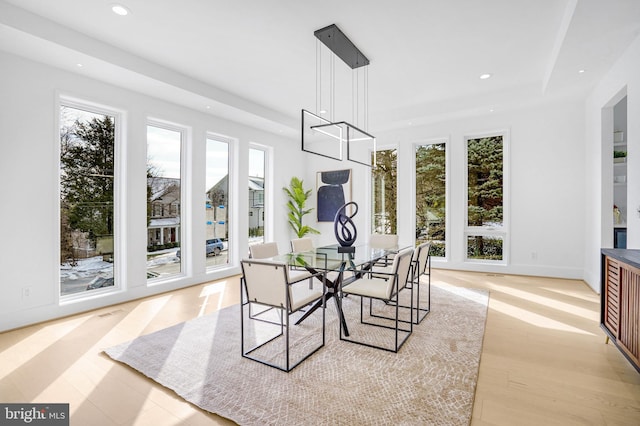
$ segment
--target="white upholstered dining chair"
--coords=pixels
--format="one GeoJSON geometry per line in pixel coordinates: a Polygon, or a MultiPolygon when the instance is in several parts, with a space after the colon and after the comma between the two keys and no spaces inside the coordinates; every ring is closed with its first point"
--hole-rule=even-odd
{"type": "MultiPolygon", "coordinates": [[[[294,239],[291,240],[291,248],[293,253],[300,253],[307,252],[315,250],[315,246],[312,239],[307,237],[302,238],[294,239]]],[[[336,281],[339,275],[339,273],[335,271],[328,271],[326,275],[328,279],[332,281],[336,281]]]]}
{"type": "MultiPolygon", "coordinates": [[[[415,299],[413,303],[413,308],[415,311],[415,317],[413,317],[414,324],[419,324],[426,316],[430,311],[430,301],[431,293],[430,289],[431,283],[431,271],[430,242],[425,242],[420,244],[415,248],[412,259],[412,269],[407,286],[413,286],[415,299]],[[426,277],[423,283],[422,277],[426,277]]],[[[371,270],[371,275],[378,278],[387,279],[388,275],[392,272],[392,265],[387,266],[373,266],[371,270]]],[[[399,305],[407,309],[407,303],[399,305]]]]}
{"type": "Polygon", "coordinates": [[[249,246],[250,257],[253,259],[263,259],[273,257],[278,255],[279,253],[278,247],[276,242],[269,242],[267,243],[254,244],[249,246]]]}
{"type": "MultiPolygon", "coordinates": [[[[270,242],[266,243],[263,243],[251,245],[249,248],[250,254],[250,258],[255,259],[265,259],[274,257],[279,255],[279,250],[276,242],[270,242]]],[[[304,269],[296,268],[290,268],[289,274],[293,280],[297,281],[303,278],[308,278],[312,275],[310,272],[304,269]]]]}
{"type": "Polygon", "coordinates": [[[258,260],[246,259],[241,262],[243,276],[241,281],[247,300],[241,304],[241,353],[244,357],[281,370],[288,372],[325,345],[325,302],[315,314],[319,317],[314,321],[306,320],[304,326],[294,326],[291,317],[306,306],[324,298],[326,289],[322,272],[318,273],[320,280],[313,280],[313,286],[299,285],[289,275],[289,269],[287,263],[268,260],[258,260]],[[251,304],[257,304],[267,308],[257,313],[251,312],[251,304]]]}
{"type": "Polygon", "coordinates": [[[314,249],[313,239],[306,237],[304,238],[291,239],[291,246],[292,252],[297,253],[309,251],[315,250],[314,249]]]}
{"type": "Polygon", "coordinates": [[[341,308],[345,309],[343,296],[350,295],[359,296],[360,302],[360,321],[361,327],[350,327],[350,336],[344,335],[342,324],[340,330],[340,339],[343,340],[393,352],[397,352],[411,334],[413,330],[413,287],[407,285],[411,278],[413,248],[408,248],[399,252],[394,258],[392,268],[390,273],[379,272],[372,276],[367,274],[349,284],[343,286],[339,293],[341,308]],[[408,299],[410,304],[407,310],[397,302],[401,291],[407,291],[411,294],[408,299]],[[366,331],[370,326],[390,330],[392,332],[377,332],[366,331]],[[392,344],[384,344],[378,341],[384,337],[390,339],[392,344]],[[365,298],[368,302],[368,311],[365,315],[365,298]],[[374,301],[378,301],[377,306],[374,306],[374,301]]]}
{"type": "Polygon", "coordinates": [[[369,240],[369,244],[371,247],[388,249],[392,248],[397,247],[398,243],[398,234],[377,234],[375,233],[370,235],[369,240]]]}
{"type": "Polygon", "coordinates": [[[414,324],[418,324],[430,313],[431,284],[431,258],[430,254],[431,242],[425,242],[418,245],[414,251],[413,260],[413,270],[410,285],[414,287],[414,293],[416,298],[414,305],[416,315],[414,320],[414,324]],[[424,277],[424,281],[421,279],[424,277]]]}
{"type": "MultiPolygon", "coordinates": [[[[386,249],[392,249],[397,248],[398,244],[398,234],[380,234],[374,233],[369,235],[369,245],[371,248],[386,249]]],[[[389,266],[394,255],[388,255],[375,264],[379,266],[389,266]]]]}

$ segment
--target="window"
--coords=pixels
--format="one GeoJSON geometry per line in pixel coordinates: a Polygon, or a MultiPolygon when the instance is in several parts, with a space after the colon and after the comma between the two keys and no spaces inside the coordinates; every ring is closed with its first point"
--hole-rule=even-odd
{"type": "Polygon", "coordinates": [[[147,125],[147,132],[147,245],[147,279],[167,278],[181,273],[182,265],[180,248],[181,234],[181,202],[182,198],[181,181],[181,154],[183,135],[183,131],[159,125],[147,125]]]}
{"type": "Polygon", "coordinates": [[[214,267],[229,264],[228,252],[229,224],[229,143],[218,138],[208,137],[206,143],[206,187],[205,191],[206,225],[206,267],[214,267]]]}
{"type": "Polygon", "coordinates": [[[432,256],[442,257],[446,256],[446,144],[442,142],[417,146],[415,154],[416,168],[416,228],[415,232],[416,238],[416,245],[426,242],[431,242],[430,252],[432,256]]]}
{"type": "Polygon", "coordinates": [[[504,154],[505,150],[504,135],[493,135],[486,137],[467,139],[467,217],[466,238],[467,260],[495,261],[504,262],[506,230],[504,216],[504,154]]]}
{"type": "Polygon", "coordinates": [[[63,101],[60,110],[60,265],[60,292],[62,296],[116,286],[114,271],[115,266],[115,229],[116,217],[115,176],[114,172],[116,148],[115,139],[117,122],[115,114],[99,112],[86,105],[63,101]]]}
{"type": "Polygon", "coordinates": [[[249,244],[264,243],[264,215],[265,205],[264,201],[266,152],[263,149],[249,148],[249,186],[248,190],[249,194],[249,244]]]}
{"type": "Polygon", "coordinates": [[[371,220],[373,233],[388,234],[397,234],[397,221],[396,217],[397,195],[397,150],[395,149],[377,151],[373,161],[375,161],[375,166],[372,170],[372,216],[371,220]]]}

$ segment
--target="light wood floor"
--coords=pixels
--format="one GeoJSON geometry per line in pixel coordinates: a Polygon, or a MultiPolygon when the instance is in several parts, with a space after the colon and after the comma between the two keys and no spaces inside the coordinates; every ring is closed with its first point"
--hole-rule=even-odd
{"type": "MultiPolygon", "coordinates": [[[[599,297],[582,281],[434,270],[433,282],[446,285],[489,289],[491,295],[472,421],[473,425],[640,425],[640,376],[612,344],[606,345],[604,335],[599,326],[599,297]]],[[[235,277],[0,334],[0,402],[70,402],[71,425],[205,425],[231,423],[185,402],[170,391],[102,354],[105,348],[227,306],[239,300],[239,282],[235,277]]]]}

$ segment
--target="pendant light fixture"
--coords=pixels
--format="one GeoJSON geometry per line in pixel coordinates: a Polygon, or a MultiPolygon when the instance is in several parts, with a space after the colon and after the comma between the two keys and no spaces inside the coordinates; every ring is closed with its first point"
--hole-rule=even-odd
{"type": "MultiPolygon", "coordinates": [[[[316,113],[302,109],[302,150],[308,152],[339,160],[343,160],[343,145],[346,145],[347,159],[371,167],[375,164],[376,138],[368,132],[368,70],[369,60],[336,25],[333,24],[313,32],[316,38],[316,113]],[[340,59],[351,71],[351,120],[336,120],[336,58],[340,59]],[[323,64],[324,52],[327,48],[329,52],[329,62],[323,64]],[[322,77],[327,71],[329,75],[328,79],[322,77]],[[329,88],[323,83],[327,79],[329,88]]],[[[342,101],[350,97],[340,92],[342,101]]],[[[349,110],[342,102],[342,111],[349,110]]]]}

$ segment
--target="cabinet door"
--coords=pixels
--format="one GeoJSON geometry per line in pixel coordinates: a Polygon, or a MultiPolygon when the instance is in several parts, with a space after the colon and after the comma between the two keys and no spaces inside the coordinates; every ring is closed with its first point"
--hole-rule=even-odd
{"type": "Polygon", "coordinates": [[[640,270],[625,264],[620,264],[620,287],[619,320],[618,343],[621,348],[634,360],[637,366],[640,359],[640,270]]]}
{"type": "Polygon", "coordinates": [[[606,257],[606,276],[604,286],[604,323],[608,330],[617,338],[618,334],[619,314],[619,281],[620,267],[618,262],[610,257],[606,257]]]}

